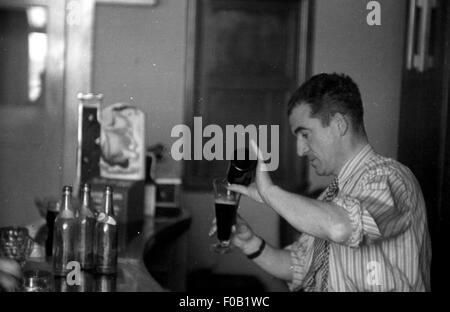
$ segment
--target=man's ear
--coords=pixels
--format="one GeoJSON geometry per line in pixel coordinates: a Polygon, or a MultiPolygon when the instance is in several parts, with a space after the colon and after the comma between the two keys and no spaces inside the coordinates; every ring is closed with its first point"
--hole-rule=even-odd
{"type": "Polygon", "coordinates": [[[343,115],[340,113],[335,113],[335,115],[333,117],[333,121],[340,135],[340,136],[344,136],[347,132],[349,129],[350,124],[349,124],[348,120],[345,115],[343,115]]]}

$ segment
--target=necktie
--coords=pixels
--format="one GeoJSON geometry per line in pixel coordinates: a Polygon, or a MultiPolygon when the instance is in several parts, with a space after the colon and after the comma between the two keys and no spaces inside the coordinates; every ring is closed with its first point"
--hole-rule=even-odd
{"type": "MultiPolygon", "coordinates": [[[[303,290],[308,292],[311,291],[326,291],[328,286],[328,274],[329,252],[329,242],[325,240],[318,238],[314,238],[312,265],[310,271],[305,280],[303,284],[303,290]]],[[[337,196],[339,189],[337,176],[328,187],[325,195],[322,200],[325,201],[331,201],[337,196]]]]}

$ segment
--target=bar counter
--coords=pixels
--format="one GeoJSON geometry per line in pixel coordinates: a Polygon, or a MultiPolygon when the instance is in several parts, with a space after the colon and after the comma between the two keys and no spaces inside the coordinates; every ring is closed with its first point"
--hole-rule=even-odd
{"type": "MultiPolygon", "coordinates": [[[[189,227],[191,219],[189,214],[186,210],[181,210],[177,216],[169,217],[144,218],[142,226],[136,229],[134,236],[127,245],[124,251],[119,253],[118,261],[117,274],[113,275],[101,275],[95,274],[85,271],[81,271],[80,280],[79,285],[69,285],[66,277],[58,277],[54,276],[52,289],[57,292],[135,292],[156,292],[171,291],[161,286],[148,271],[148,264],[144,263],[144,259],[148,259],[154,245],[159,240],[181,235],[189,227]],[[175,233],[172,235],[167,235],[171,233],[175,233]]],[[[45,253],[44,242],[36,241],[37,245],[24,267],[24,271],[31,269],[39,269],[52,272],[51,260],[44,257],[45,253]]],[[[32,231],[30,231],[31,236],[33,237],[32,231]]]]}

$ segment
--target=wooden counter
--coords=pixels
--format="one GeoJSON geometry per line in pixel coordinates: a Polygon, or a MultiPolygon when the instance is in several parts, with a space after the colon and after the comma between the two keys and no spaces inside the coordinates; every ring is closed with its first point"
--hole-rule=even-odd
{"type": "MultiPolygon", "coordinates": [[[[64,278],[54,277],[54,291],[71,291],[78,292],[82,291],[133,292],[157,292],[168,291],[157,282],[148,271],[149,264],[144,263],[144,258],[146,258],[154,252],[153,247],[160,241],[174,239],[182,234],[186,231],[190,224],[190,216],[188,212],[181,210],[180,214],[174,217],[154,218],[146,217],[140,229],[136,229],[134,237],[127,246],[126,251],[119,253],[117,274],[114,276],[92,274],[88,272],[82,271],[80,285],[69,286],[64,278]]],[[[46,260],[43,256],[45,251],[43,242],[36,240],[37,245],[32,254],[23,271],[30,269],[40,269],[52,272],[51,262],[46,260]]]]}

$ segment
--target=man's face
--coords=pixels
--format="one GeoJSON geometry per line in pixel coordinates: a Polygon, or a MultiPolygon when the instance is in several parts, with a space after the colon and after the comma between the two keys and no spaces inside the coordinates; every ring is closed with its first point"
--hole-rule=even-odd
{"type": "Polygon", "coordinates": [[[339,136],[335,127],[333,127],[331,121],[329,126],[323,127],[319,118],[312,118],[310,105],[306,104],[302,104],[295,107],[289,116],[289,120],[292,133],[296,136],[297,152],[298,156],[307,156],[311,165],[315,170],[318,175],[325,176],[333,174],[337,174],[336,171],[337,166],[336,162],[338,139],[339,136]]]}

